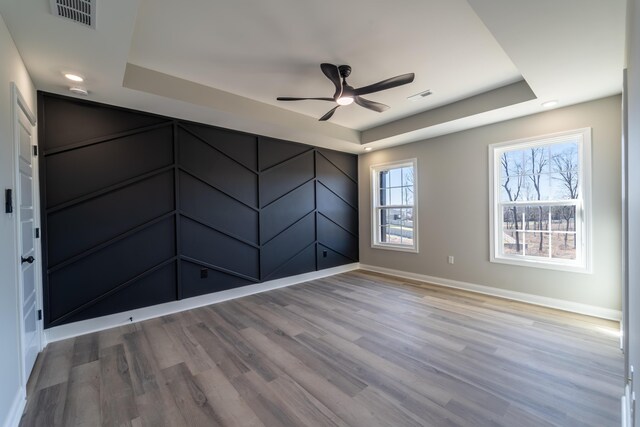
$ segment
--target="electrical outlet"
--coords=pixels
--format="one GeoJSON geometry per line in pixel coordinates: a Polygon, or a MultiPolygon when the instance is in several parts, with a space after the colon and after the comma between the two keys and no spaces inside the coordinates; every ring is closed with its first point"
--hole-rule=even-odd
{"type": "Polygon", "coordinates": [[[448,263],[450,264],[454,264],[454,256],[448,256],[448,263]]]}
{"type": "Polygon", "coordinates": [[[208,269],[206,268],[202,268],[200,271],[200,277],[203,278],[208,278],[208,269]]]}
{"type": "Polygon", "coordinates": [[[323,250],[323,258],[326,258],[328,254],[329,253],[325,250],[323,250]]]}

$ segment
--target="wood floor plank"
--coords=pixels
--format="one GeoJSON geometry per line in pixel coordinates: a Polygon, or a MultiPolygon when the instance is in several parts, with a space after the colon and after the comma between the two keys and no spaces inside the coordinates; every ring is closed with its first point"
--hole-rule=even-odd
{"type": "Polygon", "coordinates": [[[251,329],[246,329],[240,332],[283,370],[288,375],[319,400],[334,413],[351,425],[358,426],[374,426],[381,424],[374,418],[369,410],[351,399],[331,383],[309,368],[302,362],[280,347],[267,337],[251,329]]]}
{"type": "MultiPolygon", "coordinates": [[[[186,363],[190,371],[194,374],[205,371],[211,368],[213,364],[208,356],[202,347],[188,330],[185,324],[181,321],[177,321],[164,324],[163,326],[164,332],[172,344],[171,348],[178,352],[170,360],[180,359],[186,363]]],[[[168,366],[162,366],[163,369],[168,366]]]]}
{"type": "Polygon", "coordinates": [[[64,411],[66,404],[66,394],[68,385],[67,381],[37,390],[32,397],[33,401],[27,406],[27,410],[21,420],[21,425],[26,426],[39,426],[58,427],[63,426],[64,411]]]}
{"type": "MultiPolygon", "coordinates": [[[[185,361],[185,357],[179,349],[179,345],[174,341],[177,337],[173,334],[168,333],[167,327],[170,325],[179,327],[180,324],[176,322],[170,322],[166,324],[159,322],[154,322],[144,325],[143,330],[155,356],[159,368],[164,369],[185,361]]],[[[172,331],[177,333],[177,330],[172,331]]]]}
{"type": "Polygon", "coordinates": [[[47,352],[43,354],[44,360],[36,383],[35,390],[39,390],[53,386],[67,381],[70,371],[72,367],[73,351],[75,340],[74,338],[52,343],[47,348],[47,352]]]}
{"type": "Polygon", "coordinates": [[[132,420],[138,417],[138,409],[134,398],[134,394],[130,372],[123,344],[118,344],[114,346],[106,348],[100,351],[100,417],[102,426],[113,426],[130,425],[132,420]]]}
{"type": "Polygon", "coordinates": [[[71,427],[81,427],[98,426],[101,424],[100,417],[100,379],[101,371],[99,359],[73,368],[72,368],[67,386],[63,420],[63,425],[71,427]]]}
{"type": "Polygon", "coordinates": [[[194,376],[189,371],[185,363],[181,363],[172,367],[164,369],[162,372],[167,381],[167,385],[183,418],[188,426],[199,427],[210,426],[214,427],[223,425],[223,420],[216,410],[212,407],[206,395],[203,390],[204,388],[194,376]]]}
{"type": "Polygon", "coordinates": [[[75,367],[80,365],[98,360],[99,356],[98,335],[96,334],[89,334],[75,338],[72,362],[72,366],[75,367]]]}
{"type": "Polygon", "coordinates": [[[28,389],[28,400],[20,426],[121,426],[144,427],[240,426],[329,426],[538,427],[557,426],[611,427],[620,425],[619,396],[622,392],[623,359],[618,347],[618,323],[415,281],[362,271],[355,271],[271,291],[50,344],[38,358],[28,389]]]}
{"type": "Polygon", "coordinates": [[[285,405],[280,396],[273,392],[264,380],[264,379],[252,372],[247,373],[230,379],[233,385],[240,395],[267,426],[282,427],[304,425],[301,419],[285,405]]]}
{"type": "Polygon", "coordinates": [[[210,401],[212,406],[217,410],[225,426],[233,426],[260,427],[265,425],[256,415],[254,411],[250,408],[247,402],[241,398],[237,391],[218,367],[214,365],[211,369],[200,373],[195,376],[203,387],[203,391],[210,401]]]}

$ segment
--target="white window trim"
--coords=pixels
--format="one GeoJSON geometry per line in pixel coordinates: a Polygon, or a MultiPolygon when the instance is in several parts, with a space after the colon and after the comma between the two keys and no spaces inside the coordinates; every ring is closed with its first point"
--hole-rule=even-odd
{"type": "Polygon", "coordinates": [[[381,249],[404,252],[415,253],[419,253],[418,236],[418,224],[419,220],[418,209],[419,200],[418,195],[418,175],[417,158],[412,158],[399,161],[390,162],[372,165],[370,166],[371,184],[371,247],[377,249],[381,249]],[[376,213],[379,206],[379,187],[377,174],[383,169],[402,167],[412,165],[414,173],[414,203],[412,207],[414,219],[413,223],[414,227],[414,245],[411,247],[404,245],[397,245],[389,243],[377,243],[379,230],[376,213]]]}
{"type": "Polygon", "coordinates": [[[488,146],[489,174],[490,237],[490,262],[564,271],[592,274],[592,250],[593,246],[592,235],[592,187],[591,178],[592,160],[591,156],[592,132],[591,127],[572,130],[492,144],[488,146]],[[496,167],[496,162],[498,155],[503,148],[518,145],[523,148],[563,141],[569,136],[581,136],[579,152],[580,169],[578,178],[581,185],[582,203],[577,203],[577,210],[582,217],[582,238],[580,242],[582,255],[582,259],[569,265],[566,260],[555,261],[547,259],[520,258],[518,259],[500,254],[499,249],[502,243],[502,237],[500,232],[500,220],[496,212],[497,204],[500,199],[500,188],[494,184],[500,180],[500,166],[496,167]]]}

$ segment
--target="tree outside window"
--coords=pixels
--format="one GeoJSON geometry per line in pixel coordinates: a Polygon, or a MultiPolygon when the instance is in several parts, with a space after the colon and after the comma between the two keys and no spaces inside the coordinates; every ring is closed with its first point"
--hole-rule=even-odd
{"type": "Polygon", "coordinates": [[[492,262],[517,261],[517,263],[541,266],[545,263],[547,268],[558,266],[583,271],[588,270],[590,236],[588,234],[590,212],[587,211],[590,185],[585,180],[590,174],[589,168],[590,148],[590,130],[583,130],[557,135],[500,144],[490,146],[491,179],[493,201],[491,205],[492,213],[492,262]]]}

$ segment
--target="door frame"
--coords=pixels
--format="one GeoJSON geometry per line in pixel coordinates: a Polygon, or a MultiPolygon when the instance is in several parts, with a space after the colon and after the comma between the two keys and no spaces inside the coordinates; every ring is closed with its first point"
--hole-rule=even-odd
{"type": "MultiPolygon", "coordinates": [[[[22,252],[20,233],[20,216],[19,207],[17,203],[19,195],[18,189],[20,171],[19,166],[20,140],[20,112],[24,113],[32,127],[32,143],[37,146],[37,123],[36,118],[15,83],[11,81],[11,92],[13,123],[13,140],[14,194],[13,198],[14,210],[14,221],[15,237],[17,302],[19,319],[18,324],[19,351],[20,357],[20,379],[24,392],[29,378],[25,374],[25,359],[23,339],[24,335],[23,298],[22,292],[23,288],[21,268],[19,261],[22,252]]],[[[40,218],[39,156],[32,156],[33,205],[34,225],[41,229],[40,218]]],[[[41,238],[36,238],[35,247],[36,262],[35,267],[36,310],[42,310],[42,257],[41,238]]],[[[42,351],[44,346],[43,321],[37,321],[37,330],[38,352],[42,351]]]]}

